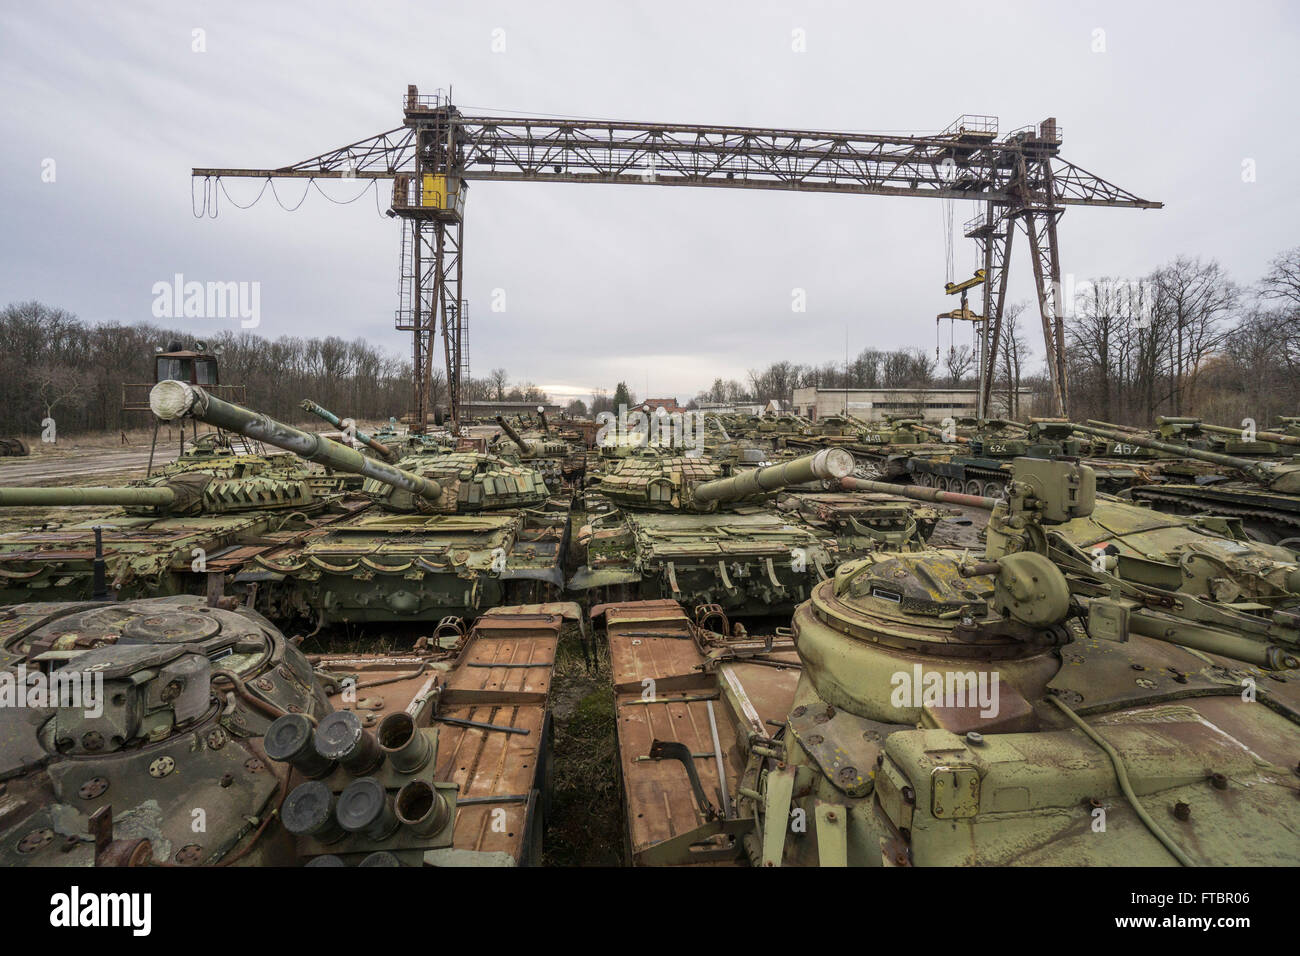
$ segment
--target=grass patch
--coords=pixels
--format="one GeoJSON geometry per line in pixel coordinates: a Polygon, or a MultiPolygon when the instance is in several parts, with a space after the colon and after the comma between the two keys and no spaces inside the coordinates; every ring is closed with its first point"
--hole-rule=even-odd
{"type": "Polygon", "coordinates": [[[597,641],[594,667],[587,666],[576,629],[567,629],[558,648],[552,688],[552,710],[555,729],[553,805],[546,832],[545,864],[555,866],[617,866],[625,863],[621,796],[615,740],[614,696],[608,650],[597,641]]]}

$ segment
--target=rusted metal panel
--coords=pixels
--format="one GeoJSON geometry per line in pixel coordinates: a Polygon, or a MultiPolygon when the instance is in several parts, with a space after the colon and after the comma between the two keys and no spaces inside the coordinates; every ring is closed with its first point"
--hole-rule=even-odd
{"type": "Polygon", "coordinates": [[[356,710],[371,728],[388,714],[404,710],[415,714],[419,726],[434,726],[438,732],[434,779],[454,783],[458,789],[452,844],[453,850],[487,854],[505,854],[517,862],[537,862],[542,821],[538,808],[544,805],[550,744],[549,697],[555,652],[568,608],[555,607],[552,614],[532,607],[499,607],[479,618],[450,663],[442,652],[377,655],[327,655],[310,659],[330,673],[356,675],[354,699],[334,696],[335,706],[356,710]]]}
{"type": "Polygon", "coordinates": [[[517,733],[440,723],[436,776],[440,780],[450,780],[459,786],[459,802],[452,845],[459,849],[481,852],[506,852],[519,861],[525,856],[529,805],[527,797],[538,785],[539,766],[547,746],[545,708],[534,704],[503,705],[486,704],[442,709],[439,717],[494,725],[528,733],[517,733]]]}
{"type": "MultiPolygon", "coordinates": [[[[689,751],[703,791],[715,813],[721,812],[721,788],[734,786],[734,780],[720,781],[713,746],[707,701],[695,699],[675,702],[672,697],[695,697],[699,695],[671,693],[656,702],[647,702],[638,694],[620,694],[615,702],[621,770],[623,776],[629,837],[634,858],[653,847],[700,827],[711,819],[708,810],[699,806],[683,762],[668,758],[656,760],[648,758],[655,740],[682,743],[689,751]]],[[[720,742],[729,779],[735,773],[736,745],[734,731],[713,700],[720,742]]]]}
{"type": "Polygon", "coordinates": [[[696,632],[678,603],[661,600],[605,605],[595,610],[604,612],[615,691],[641,693],[653,680],[657,689],[664,690],[689,686],[713,686],[712,678],[702,673],[703,656],[695,640],[696,632]]]}
{"type": "Polygon", "coordinates": [[[563,619],[558,615],[525,614],[519,617],[499,614],[481,618],[472,631],[443,692],[442,699],[447,704],[531,703],[544,705],[549,695],[556,650],[563,619]]]}
{"type": "Polygon", "coordinates": [[[768,736],[765,721],[785,718],[798,676],[797,660],[787,640],[767,651],[762,641],[728,641],[694,626],[676,602],[661,600],[604,605],[593,612],[604,616],[616,691],[616,724],[629,841],[634,862],[647,865],[734,862],[743,856],[738,836],[746,823],[728,815],[744,767],[750,733],[768,736]],[[761,654],[766,661],[713,664],[736,654],[761,654]]]}
{"type": "Polygon", "coordinates": [[[562,601],[532,604],[495,607],[487,610],[477,623],[484,627],[497,623],[483,618],[505,618],[509,620],[519,620],[531,615],[543,615],[550,616],[557,615],[570,620],[581,620],[582,616],[581,608],[576,602],[562,601]]]}

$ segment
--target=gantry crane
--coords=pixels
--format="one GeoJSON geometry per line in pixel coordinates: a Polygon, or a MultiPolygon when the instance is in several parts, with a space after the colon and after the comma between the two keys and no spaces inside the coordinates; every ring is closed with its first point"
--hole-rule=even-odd
{"type": "Polygon", "coordinates": [[[988,404],[1000,335],[1013,234],[1021,227],[1028,237],[1056,414],[1068,414],[1057,223],[1067,205],[1155,209],[1163,204],[1146,200],[1059,158],[1061,132],[1053,118],[999,138],[994,117],[964,115],[938,135],[914,136],[553,118],[465,116],[444,95],[424,96],[408,86],[402,126],[288,166],[273,169],[195,168],[192,176],[204,178],[204,208],[215,199],[214,182],[222,177],[393,179],[390,215],[403,219],[402,292],[395,327],[413,333],[414,411],[417,428],[426,423],[434,335],[441,326],[452,424],[460,422],[462,377],[467,375],[461,290],[464,210],[469,181],[533,181],[765,189],[977,200],[986,203],[984,214],[966,224],[965,234],[979,242],[986,278],[979,350],[981,415],[988,404]]]}

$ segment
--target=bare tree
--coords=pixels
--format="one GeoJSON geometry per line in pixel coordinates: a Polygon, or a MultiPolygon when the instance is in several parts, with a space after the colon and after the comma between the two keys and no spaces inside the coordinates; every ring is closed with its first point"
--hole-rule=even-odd
{"type": "Polygon", "coordinates": [[[1154,277],[1156,289],[1154,311],[1171,320],[1173,325],[1171,365],[1173,377],[1172,391],[1175,415],[1184,413],[1189,390],[1193,385],[1203,359],[1222,342],[1224,334],[1223,321],[1236,306],[1241,293],[1217,262],[1179,256],[1169,265],[1157,271],[1154,277]]]}
{"type": "Polygon", "coordinates": [[[1019,318],[1027,306],[1023,302],[1007,303],[1003,310],[1002,329],[998,360],[1006,389],[1006,409],[1008,417],[1018,420],[1021,416],[1020,399],[1023,363],[1028,359],[1028,347],[1019,325],[1019,318]]]}
{"type": "Polygon", "coordinates": [[[968,376],[974,366],[974,354],[969,346],[964,345],[956,347],[951,347],[944,359],[948,380],[951,387],[958,387],[968,376]]]}
{"type": "Polygon", "coordinates": [[[1262,298],[1282,300],[1286,309],[1293,311],[1300,308],[1300,246],[1296,246],[1277,255],[1271,260],[1269,269],[1260,283],[1260,294],[1262,298]]]}

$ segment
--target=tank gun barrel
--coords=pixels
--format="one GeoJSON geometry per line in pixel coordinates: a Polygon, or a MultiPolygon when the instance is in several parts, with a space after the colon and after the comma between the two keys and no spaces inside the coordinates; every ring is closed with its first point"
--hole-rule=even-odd
{"type": "Polygon", "coordinates": [[[1161,441],[1140,435],[1083,425],[1075,424],[1073,427],[1080,432],[1104,438],[1121,440],[1139,446],[1236,468],[1266,482],[1272,478],[1272,470],[1264,463],[1250,459],[1203,450],[1169,442],[1161,441]]]}
{"type": "Polygon", "coordinates": [[[1087,420],[1088,425],[1100,428],[1111,429],[1128,433],[1141,433],[1143,430],[1132,426],[1121,425],[1097,420],[1087,420]]]}
{"type": "Polygon", "coordinates": [[[121,488],[89,487],[0,487],[0,507],[39,506],[59,507],[68,506],[108,506],[168,508],[176,501],[176,494],[171,488],[160,486],[156,487],[121,488]]]}
{"type": "Polygon", "coordinates": [[[704,482],[691,489],[694,500],[705,502],[731,500],[755,496],[778,490],[786,486],[821,479],[842,479],[852,472],[854,465],[853,456],[843,448],[827,448],[789,461],[742,472],[729,477],[704,482]]]}
{"type": "MultiPolygon", "coordinates": [[[[346,430],[343,421],[336,415],[310,399],[305,399],[299,404],[303,409],[342,430],[346,430]]],[[[369,447],[390,462],[396,458],[393,452],[385,445],[366,433],[354,427],[353,434],[356,440],[369,447]]]]}
{"type": "Polygon", "coordinates": [[[924,433],[937,436],[946,442],[965,444],[970,444],[970,439],[966,437],[955,434],[945,438],[943,430],[921,423],[911,426],[924,433]]]}
{"type": "Polygon", "coordinates": [[[537,409],[539,417],[541,429],[544,436],[550,437],[550,427],[546,415],[544,407],[539,405],[537,409]]]}
{"type": "Polygon", "coordinates": [[[502,415],[497,415],[495,419],[497,423],[511,440],[519,449],[521,455],[526,456],[533,456],[536,452],[533,443],[523,438],[508,422],[502,415]]]}
{"type": "Polygon", "coordinates": [[[441,496],[443,488],[435,481],[363,455],[356,450],[321,436],[298,429],[238,405],[215,398],[201,387],[173,380],[156,383],[150,391],[150,408],[159,419],[170,421],[188,415],[200,421],[262,441],[338,471],[357,474],[402,489],[422,498],[434,500],[441,496]]]}
{"type": "Polygon", "coordinates": [[[918,500],[965,505],[985,510],[992,511],[998,499],[993,497],[980,496],[942,490],[913,485],[901,485],[858,478],[850,476],[841,479],[841,486],[846,490],[882,493],[900,496],[918,500]]]}
{"type": "MultiPolygon", "coordinates": [[[[1300,446],[1300,437],[1293,436],[1270,431],[1263,431],[1255,430],[1254,435],[1256,440],[1288,445],[1300,446]]],[[[1204,423],[1200,423],[1199,427],[1203,430],[1214,433],[1242,437],[1242,429],[1204,423]]]]}

